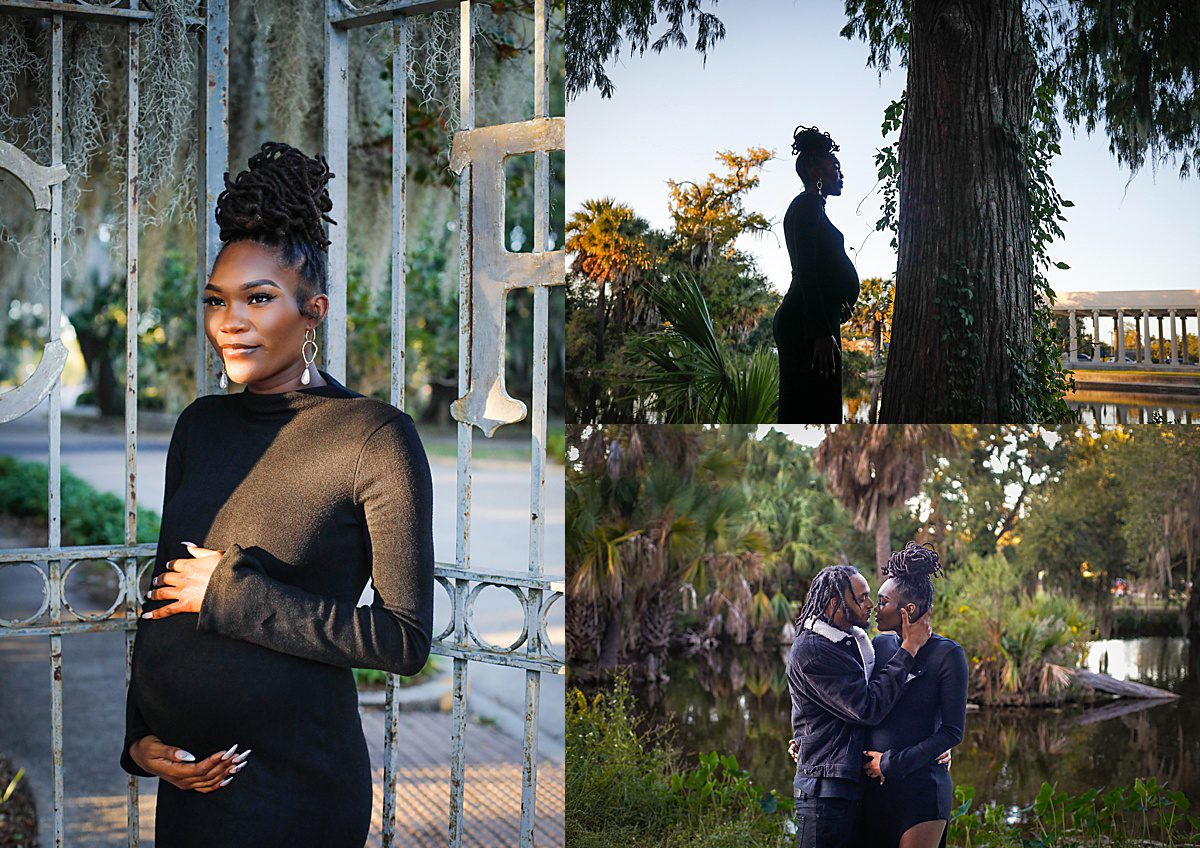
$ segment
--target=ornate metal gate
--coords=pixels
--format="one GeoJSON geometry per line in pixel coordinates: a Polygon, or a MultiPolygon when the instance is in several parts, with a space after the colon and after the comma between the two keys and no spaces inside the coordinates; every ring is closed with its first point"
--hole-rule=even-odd
{"type": "MultiPolygon", "coordinates": [[[[548,287],[564,281],[564,251],[546,251],[549,213],[549,152],[564,148],[564,119],[548,117],[546,0],[535,0],[534,116],[521,123],[476,128],[474,109],[474,0],[391,0],[359,10],[345,0],[325,0],[325,153],[334,174],[347,174],[348,30],[384,24],[392,27],[393,90],[391,403],[404,408],[406,30],[410,17],[458,7],[460,26],[460,126],[452,145],[451,165],[459,175],[460,284],[459,397],[451,409],[457,423],[457,537],[455,562],[438,564],[435,575],[452,603],[449,624],[434,640],[433,653],[453,658],[453,730],[450,781],[449,846],[461,845],[466,754],[467,678],[471,661],[525,669],[525,717],[520,845],[533,845],[541,674],[564,672],[563,657],[551,647],[546,628],[548,611],[564,594],[563,578],[544,574],[542,505],[546,462],[548,287]],[[505,296],[513,288],[534,289],[534,336],[531,456],[531,509],[528,575],[518,576],[473,568],[471,554],[472,426],[491,436],[499,426],[524,419],[525,405],[508,396],[504,386],[505,296]],[[503,159],[528,152],[535,156],[533,253],[508,253],[503,241],[503,159]],[[516,642],[505,647],[486,642],[471,626],[471,606],[486,587],[507,588],[522,604],[525,624],[516,642]]],[[[82,0],[0,0],[0,13],[46,16],[51,24],[51,164],[40,167],[15,147],[0,141],[0,166],[29,187],[37,208],[50,210],[50,337],[37,370],[21,386],[0,396],[0,423],[20,417],[49,396],[48,546],[0,552],[0,568],[30,565],[43,583],[41,608],[24,620],[0,620],[0,637],[49,637],[55,846],[64,845],[62,635],[104,631],[126,632],[126,685],[141,602],[140,578],[152,567],[156,544],[136,544],[137,336],[126,333],[124,545],[67,547],[61,545],[60,449],[61,423],[60,377],[67,351],[59,336],[62,285],[63,19],[73,17],[127,28],[129,52],[127,174],[138,174],[139,30],[156,14],[132,0],[103,5],[82,0]],[[83,561],[106,561],[119,573],[121,590],[109,609],[94,615],[74,611],[64,594],[64,582],[74,568],[83,561]]],[[[200,294],[220,245],[213,212],[227,166],[229,0],[205,0],[203,16],[188,19],[188,26],[203,32],[204,72],[198,199],[198,233],[197,326],[203,326],[200,294]]],[[[327,372],[345,381],[346,325],[346,227],[330,232],[328,313],[323,347],[327,372]]],[[[394,675],[387,684],[383,845],[394,841],[398,706],[394,675]]],[[[126,179],[126,328],[138,326],[138,183],[126,179]]],[[[217,391],[217,360],[199,333],[196,380],[201,394],[217,391]]],[[[137,778],[129,777],[129,846],[138,845],[137,778]]],[[[347,210],[346,179],[331,184],[334,209],[347,210]]]]}

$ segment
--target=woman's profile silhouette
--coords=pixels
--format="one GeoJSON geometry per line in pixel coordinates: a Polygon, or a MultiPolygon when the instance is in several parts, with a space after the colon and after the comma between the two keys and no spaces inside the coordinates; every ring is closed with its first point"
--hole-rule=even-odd
{"type": "Polygon", "coordinates": [[[824,213],[825,197],[841,195],[843,177],[832,138],[815,127],[799,126],[794,133],[792,151],[796,156],[795,170],[806,188],[793,199],[784,217],[784,235],[792,266],[791,285],[774,317],[773,330],[779,357],[780,392],[777,419],[781,423],[839,423],[842,419],[842,379],[840,324],[848,320],[860,290],[859,277],[844,248],[843,236],[824,213]]]}

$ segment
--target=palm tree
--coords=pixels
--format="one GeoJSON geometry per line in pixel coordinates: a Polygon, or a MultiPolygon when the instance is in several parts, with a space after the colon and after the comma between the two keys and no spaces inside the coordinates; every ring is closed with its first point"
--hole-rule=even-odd
{"type": "Polygon", "coordinates": [[[622,335],[627,320],[635,322],[643,318],[647,303],[634,285],[644,272],[654,266],[653,254],[646,239],[650,225],[626,205],[609,198],[584,201],[581,209],[573,214],[566,228],[568,236],[564,247],[575,255],[571,272],[588,280],[597,288],[597,321],[596,358],[602,361],[605,357],[605,338],[609,311],[608,294],[610,288],[614,301],[613,309],[617,335],[622,335]]]}
{"type": "Polygon", "coordinates": [[[632,340],[631,349],[644,365],[637,381],[643,395],[650,396],[663,420],[668,422],[763,423],[774,420],[773,407],[778,397],[778,371],[773,351],[762,347],[746,358],[735,355],[720,342],[700,287],[693,276],[682,273],[650,289],[650,297],[662,316],[664,326],[659,332],[632,340]]]}
{"type": "Polygon", "coordinates": [[[953,448],[948,428],[925,425],[861,425],[847,424],[827,429],[825,437],[814,453],[814,464],[825,476],[828,489],[849,512],[856,527],[863,532],[875,530],[877,577],[882,581],[882,570],[891,553],[890,512],[918,493],[925,478],[927,451],[953,448]]]}

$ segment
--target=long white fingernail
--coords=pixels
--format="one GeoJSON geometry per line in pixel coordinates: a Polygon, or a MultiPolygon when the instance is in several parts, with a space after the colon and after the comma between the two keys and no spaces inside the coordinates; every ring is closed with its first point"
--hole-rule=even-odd
{"type": "Polygon", "coordinates": [[[233,780],[233,777],[231,776],[220,783],[219,786],[223,786],[222,787],[226,785],[233,780]]]}
{"type": "Polygon", "coordinates": [[[196,543],[188,541],[182,541],[181,543],[184,545],[195,547],[200,547],[196,543]]]}
{"type": "Polygon", "coordinates": [[[221,758],[222,761],[229,759],[233,755],[239,745],[235,743],[227,752],[225,752],[221,758]]]}
{"type": "Polygon", "coordinates": [[[181,749],[177,749],[174,756],[181,761],[188,762],[195,762],[196,760],[195,756],[189,752],[185,751],[181,749]]]}
{"type": "Polygon", "coordinates": [[[151,612],[147,612],[143,614],[139,617],[147,619],[152,618],[152,614],[151,612]]]}
{"type": "Polygon", "coordinates": [[[230,769],[230,775],[235,774],[244,768],[244,766],[247,764],[244,762],[238,765],[234,766],[230,769]]]}
{"type": "Polygon", "coordinates": [[[252,749],[247,749],[233,758],[233,763],[240,763],[244,761],[250,754],[252,749]]]}

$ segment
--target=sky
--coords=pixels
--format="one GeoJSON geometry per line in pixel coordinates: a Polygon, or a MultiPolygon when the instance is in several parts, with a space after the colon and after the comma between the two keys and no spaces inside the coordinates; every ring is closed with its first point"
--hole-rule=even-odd
{"type": "MultiPolygon", "coordinates": [[[[746,208],[764,213],[776,226],[763,238],[742,237],[737,246],[752,253],[771,282],[782,292],[790,280],[790,266],[782,235],[782,216],[794,195],[802,190],[789,148],[796,125],[816,125],[836,140],[846,183],[841,197],[828,198],[827,215],[844,234],[847,250],[862,278],[893,275],[896,261],[887,234],[873,231],[881,207],[873,155],[886,142],[879,132],[884,108],[903,91],[906,70],[896,67],[882,76],[866,65],[866,44],[839,36],[845,17],[842,0],[723,0],[715,5],[709,0],[703,5],[726,24],[727,37],[711,50],[706,64],[691,47],[630,57],[627,50],[607,67],[617,89],[610,100],[590,90],[567,104],[567,139],[570,161],[566,200],[569,214],[587,199],[609,196],[627,204],[656,227],[669,227],[667,179],[700,181],[717,168],[715,151],[760,146],[774,149],[777,158],[767,163],[760,185],[746,196],[746,208]]],[[[1064,126],[1062,150],[1051,171],[1060,194],[1076,205],[1066,210],[1065,239],[1051,246],[1052,259],[1071,265],[1070,270],[1049,269],[1050,284],[1057,291],[1164,289],[1200,289],[1200,179],[1179,180],[1177,165],[1160,167],[1156,176],[1147,165],[1128,185],[1129,174],[1108,151],[1108,139],[1100,129],[1092,138],[1064,126]]]]}

